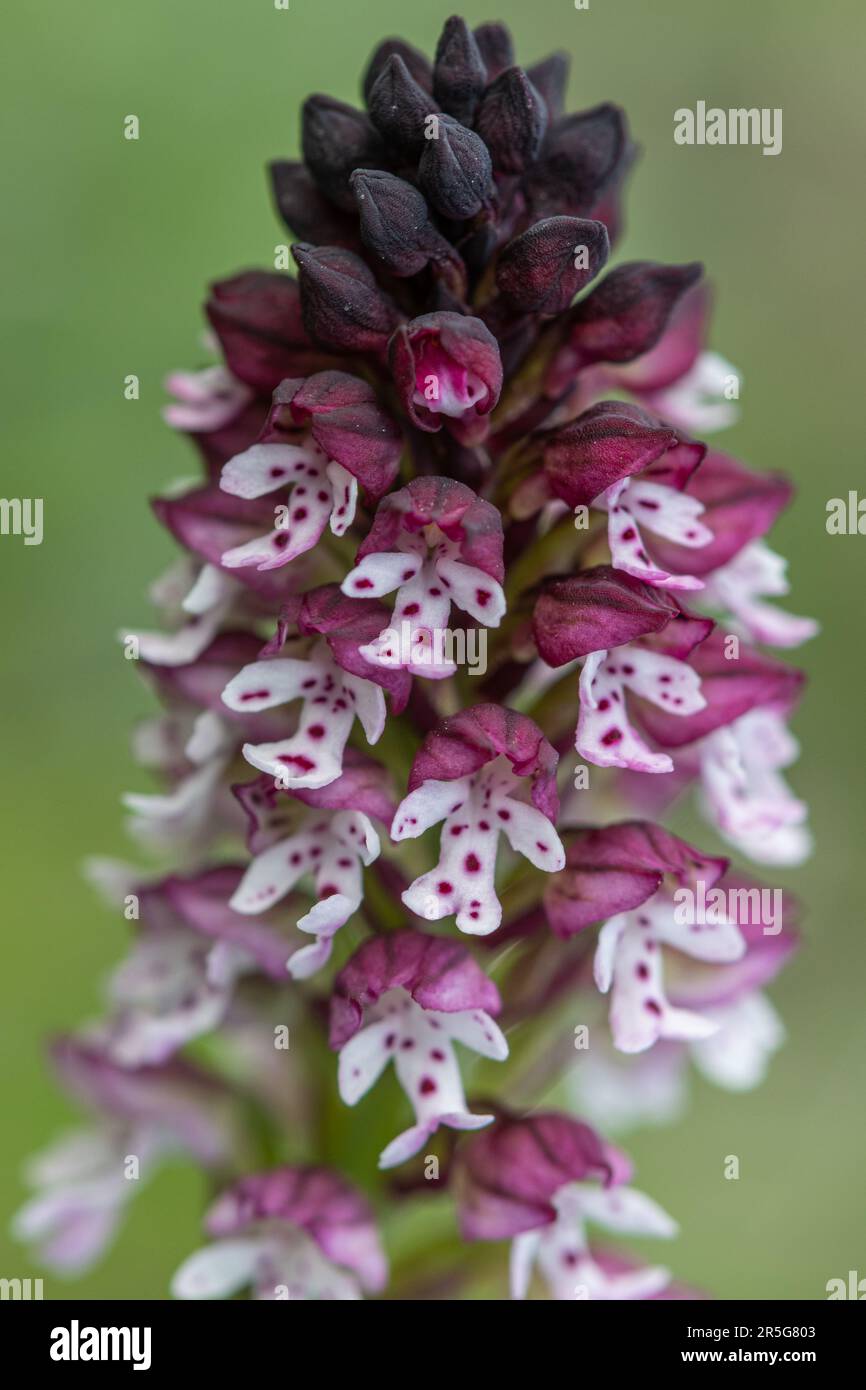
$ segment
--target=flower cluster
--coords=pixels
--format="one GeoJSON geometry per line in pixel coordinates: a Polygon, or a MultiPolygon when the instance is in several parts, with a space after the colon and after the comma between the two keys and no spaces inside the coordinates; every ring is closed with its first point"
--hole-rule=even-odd
{"type": "MultiPolygon", "coordinates": [[[[349,1298],[407,1287],[389,1279],[381,1235],[425,1189],[453,1204],[464,1241],[511,1241],[512,1297],[643,1299],[691,1297],[667,1272],[597,1243],[595,1231],[672,1238],[675,1221],[630,1183],[630,1162],[594,1130],[668,1117],[682,1105],[688,1059],[723,1087],[756,1085],[783,1031],[763,990],[798,944],[792,903],[686,841],[654,820],[690,789],[714,833],[757,866],[797,865],[810,850],[805,808],[782,775],[798,751],[787,724],[802,690],[802,674],[769,652],[808,639],[816,626],[773,605],[787,590],[784,563],[765,538],[792,491],[783,477],[753,471],[703,440],[736,417],[737,371],[706,345],[710,300],[700,264],[615,263],[623,186],[634,152],[622,110],[610,103],[564,115],[568,65],[561,53],[521,68],[504,26],[447,20],[433,62],[400,39],[381,43],[363,73],[363,109],[317,94],[303,104],[300,159],[270,166],[275,208],[293,235],[297,275],[251,270],[212,285],[205,308],[217,361],[171,377],[167,423],[189,436],[201,459],[201,480],[168,489],[153,505],[184,557],[153,589],[163,628],[134,634],[135,652],[163,711],[137,731],[136,752],[159,788],[127,796],[131,834],[155,861],[145,868],[93,860],[89,875],[135,927],[130,953],[110,978],[105,1021],[54,1048],[62,1080],[96,1111],[96,1125],[37,1160],[17,1230],[52,1264],[81,1270],[107,1246],[132,1189],[124,1164],[148,1169],[170,1148],[190,1154],[226,1185],[205,1220],[209,1242],[174,1274],[175,1297],[349,1298]],[[470,676],[437,641],[452,626],[483,636],[484,671],[470,676]],[[573,1027],[590,1018],[591,1046],[575,1053],[573,1027]],[[556,1082],[562,1110],[536,1109],[556,1082]],[[711,892],[725,906],[702,916],[695,906],[711,892]],[[398,1085],[370,1094],[392,1062],[398,1085]]],[[[429,1296],[457,1296],[467,1275],[456,1247],[454,1268],[429,1296]]]]}

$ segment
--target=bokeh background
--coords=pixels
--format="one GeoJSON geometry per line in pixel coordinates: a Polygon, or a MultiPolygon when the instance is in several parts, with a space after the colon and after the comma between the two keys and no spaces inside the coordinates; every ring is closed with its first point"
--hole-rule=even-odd
{"type": "MultiPolygon", "coordinates": [[[[193,465],[185,447],[159,421],[166,371],[199,362],[200,304],[206,282],[248,265],[269,265],[283,235],[270,208],[263,169],[267,159],[297,153],[300,99],[315,89],[355,102],[360,68],[377,40],[394,32],[431,51],[450,6],[429,0],[293,0],[287,13],[268,0],[89,0],[84,6],[20,6],[7,15],[3,63],[6,312],[2,343],[3,495],[45,497],[45,542],[39,548],[2,536],[2,978],[0,1276],[41,1273],[6,1236],[7,1215],[21,1199],[20,1164],[72,1116],[43,1065],[44,1035],[96,1014],[101,980],[123,951],[125,928],[96,904],[78,872],[86,853],[126,853],[118,795],[143,781],[128,757],[128,731],[150,704],[113,637],[118,628],[150,618],[144,589],[174,551],[148,512],[147,497],[193,465]],[[123,400],[125,374],[140,375],[141,400],[123,400]],[[140,141],[122,139],[123,117],[140,116],[140,141]]],[[[773,535],[792,563],[794,610],[817,614],[825,631],[802,655],[813,684],[796,723],[804,754],[792,780],[812,804],[818,851],[809,867],[783,878],[806,902],[806,946],[772,991],[791,1034],[763,1089],[742,1098],[698,1084],[686,1123],[630,1137],[641,1185],[681,1219],[683,1234],[664,1255],[679,1276],[723,1298],[823,1298],[827,1279],[866,1269],[863,1057],[866,1053],[863,807],[863,603],[866,537],[826,535],[825,502],[861,485],[863,474],[863,56],[866,10],[857,0],[725,0],[596,0],[582,13],[568,0],[486,0],[463,8],[469,22],[505,18],[527,63],[559,47],[572,53],[571,108],[612,99],[625,105],[644,154],[631,180],[625,259],[704,260],[719,292],[713,342],[743,373],[742,422],[722,440],[752,466],[785,469],[799,484],[799,498],[773,535]],[[700,99],[709,105],[783,107],[784,152],[768,159],[756,148],[677,148],[671,113],[700,99]],[[741,1158],[740,1181],[723,1179],[726,1154],[741,1158]]],[[[183,1164],[165,1171],[137,1200],[110,1257],[67,1291],[90,1298],[164,1297],[170,1272],[199,1241],[200,1178],[183,1164]]],[[[68,1290],[49,1277],[47,1297],[68,1290]]]]}

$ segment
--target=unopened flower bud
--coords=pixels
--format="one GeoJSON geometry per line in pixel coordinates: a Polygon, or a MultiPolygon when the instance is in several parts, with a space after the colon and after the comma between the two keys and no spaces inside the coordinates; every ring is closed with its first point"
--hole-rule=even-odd
{"type": "Polygon", "coordinates": [[[351,352],[382,351],[398,320],[396,308],[379,286],[368,266],[357,255],[339,248],[317,248],[310,245],[298,245],[291,249],[298,265],[303,319],[308,332],[317,342],[332,349],[351,352]]]}
{"type": "Polygon", "coordinates": [[[678,300],[700,277],[703,268],[699,262],[670,266],[647,262],[632,262],[616,267],[591,294],[571,311],[570,347],[582,367],[597,361],[628,362],[648,351],[658,341],[678,300]]]}
{"type": "Polygon", "coordinates": [[[527,189],[537,215],[568,214],[578,216],[589,215],[601,196],[618,175],[628,154],[628,141],[623,113],[617,106],[606,103],[585,112],[570,115],[557,122],[548,132],[542,156],[527,177],[527,189]]]}
{"type": "Polygon", "coordinates": [[[438,121],[438,138],[427,140],[419,163],[419,177],[428,199],[443,216],[456,220],[463,220],[474,216],[488,199],[492,186],[492,164],[487,147],[480,137],[449,116],[439,116],[438,121]]]}
{"type": "Polygon", "coordinates": [[[306,372],[314,362],[317,355],[303,324],[298,283],[289,276],[275,272],[248,271],[211,285],[206,311],[211,326],[218,338],[232,375],[255,391],[270,393],[284,377],[306,372]]]}

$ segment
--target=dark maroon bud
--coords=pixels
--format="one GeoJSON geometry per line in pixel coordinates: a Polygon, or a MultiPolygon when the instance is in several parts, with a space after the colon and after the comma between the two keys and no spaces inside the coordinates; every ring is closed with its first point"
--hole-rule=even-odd
{"type": "Polygon", "coordinates": [[[597,361],[628,362],[648,351],[659,339],[678,300],[701,276],[704,267],[696,262],[678,266],[667,266],[649,262],[633,262],[618,267],[585,299],[571,311],[569,347],[576,356],[578,368],[597,361]]]}
{"type": "Polygon", "coordinates": [[[546,104],[550,122],[558,119],[563,110],[570,68],[570,56],[563,51],[558,51],[527,69],[527,75],[535,88],[542,96],[546,104]]]}
{"type": "Polygon", "coordinates": [[[603,104],[586,112],[568,116],[556,123],[548,132],[543,155],[529,175],[527,183],[528,192],[536,212],[543,215],[566,214],[581,216],[590,213],[601,194],[617,175],[628,148],[624,115],[619,107],[603,104]]]}
{"type": "Polygon", "coordinates": [[[508,379],[517,372],[537,342],[538,333],[537,322],[532,315],[522,314],[516,317],[503,298],[499,297],[486,306],[481,315],[499,342],[504,374],[508,379]]]}
{"type": "Polygon", "coordinates": [[[430,202],[444,216],[457,221],[474,216],[486,202],[492,190],[493,171],[489,152],[483,140],[451,117],[439,115],[433,128],[432,138],[425,140],[419,166],[420,182],[430,202]]]}
{"type": "Polygon", "coordinates": [[[501,23],[492,22],[483,24],[474,30],[474,36],[487,70],[488,81],[491,81],[507,68],[514,64],[515,57],[512,39],[508,29],[501,23]]]}
{"type": "Polygon", "coordinates": [[[433,92],[442,109],[452,115],[464,125],[471,125],[479,100],[487,84],[487,70],[474,36],[462,18],[453,15],[446,22],[437,46],[433,79],[433,92]]]}
{"type": "Polygon", "coordinates": [[[304,373],[315,359],[321,357],[310,341],[302,320],[299,286],[291,277],[276,272],[249,271],[211,285],[209,298],[205,307],[208,319],[219,340],[229,369],[233,375],[257,392],[270,393],[283,378],[304,373]]]}
{"type": "MultiPolygon", "coordinates": [[[[430,312],[439,311],[463,314],[466,308],[466,272],[465,265],[455,250],[455,275],[440,274],[430,300],[430,312]]],[[[441,266],[436,268],[441,270],[441,266]]]]}
{"type": "Polygon", "coordinates": [[[363,77],[362,88],[365,101],[369,106],[370,96],[375,82],[390,57],[395,54],[401,58],[413,79],[426,91],[432,91],[432,68],[427,56],[400,38],[389,38],[380,43],[370,58],[363,77]]]}
{"type": "Polygon", "coordinates": [[[378,285],[371,270],[360,258],[349,251],[338,248],[319,248],[309,245],[298,245],[291,249],[299,268],[299,280],[303,321],[310,336],[321,345],[339,351],[362,352],[381,352],[399,319],[395,306],[378,285]]]}
{"type": "Polygon", "coordinates": [[[377,77],[371,91],[368,104],[371,120],[384,138],[405,154],[417,157],[424,143],[428,118],[436,107],[433,98],[415,81],[402,58],[397,54],[392,54],[387,60],[377,77]]]}
{"type": "Polygon", "coordinates": [[[350,106],[326,96],[315,95],[308,98],[303,105],[301,138],[303,157],[318,186],[330,200],[345,210],[354,211],[354,200],[348,184],[348,176],[355,168],[377,166],[382,162],[384,154],[380,140],[365,114],[350,106]]]}
{"type": "Polygon", "coordinates": [[[495,169],[506,173],[519,174],[536,160],[547,127],[547,113],[544,101],[521,68],[511,67],[494,80],[485,93],[476,120],[476,129],[489,148],[495,169]]]}
{"type": "Polygon", "coordinates": [[[604,225],[596,221],[567,217],[556,217],[540,221],[509,243],[501,252],[496,270],[496,285],[517,308],[527,313],[559,314],[567,308],[576,294],[597,275],[606,262],[609,254],[608,234],[604,225]]]}
{"type": "Polygon", "coordinates": [[[289,230],[299,239],[319,244],[357,248],[359,240],[354,220],[338,210],[320,192],[305,165],[301,162],[278,160],[269,165],[273,197],[277,211],[289,230]]]}
{"type": "Polygon", "coordinates": [[[328,458],[338,462],[355,476],[370,496],[377,498],[389,489],[396,475],[402,450],[402,435],[398,426],[378,404],[375,391],[369,383],[340,371],[328,370],[311,375],[290,394],[288,410],[279,402],[280,392],[276,392],[270,419],[288,412],[295,425],[309,428],[315,441],[328,458]]]}
{"type": "Polygon", "coordinates": [[[431,223],[427,204],[423,196],[414,186],[395,176],[379,170],[355,170],[351,180],[360,218],[361,235],[365,244],[396,277],[407,277],[419,273],[434,259],[451,258],[455,254],[447,241],[431,223]]]}

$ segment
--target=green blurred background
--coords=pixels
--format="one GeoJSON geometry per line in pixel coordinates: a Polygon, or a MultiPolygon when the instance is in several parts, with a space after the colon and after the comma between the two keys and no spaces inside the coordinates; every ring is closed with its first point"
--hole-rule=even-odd
{"type": "MultiPolygon", "coordinates": [[[[126,929],[95,903],[77,867],[88,852],[125,854],[119,793],[146,784],[127,753],[130,725],[151,707],[113,638],[117,628],[149,618],[144,588],[175,552],[148,513],[147,497],[194,463],[158,418],[165,372],[199,362],[200,303],[206,281],[252,264],[269,265],[283,234],[270,210],[263,164],[298,151],[300,99],[315,89],[355,102],[361,66],[377,40],[394,32],[431,51],[450,6],[426,0],[293,0],[287,13],[268,0],[90,0],[82,6],[23,6],[7,16],[2,95],[7,206],[3,495],[45,497],[44,545],[0,537],[3,598],[3,906],[1,1276],[41,1273],[6,1237],[6,1216],[21,1200],[20,1163],[71,1117],[43,1064],[43,1036],[95,1014],[105,971],[122,953],[126,929]],[[125,374],[140,375],[141,400],[123,400],[125,374]],[[121,138],[125,115],[140,117],[140,141],[121,138]]],[[[624,104],[644,153],[631,182],[625,258],[703,259],[719,291],[713,342],[743,373],[742,422],[719,441],[754,467],[785,469],[799,484],[799,500],[773,534],[792,562],[792,609],[818,615],[825,633],[802,654],[814,682],[796,725],[805,749],[793,782],[812,802],[818,852],[805,870],[784,877],[807,903],[806,946],[772,992],[791,1035],[764,1088],[742,1098],[695,1083],[694,1107],[684,1125],[629,1137],[641,1185],[681,1219],[683,1235],[664,1255],[678,1275],[724,1298],[823,1298],[827,1279],[866,1269],[864,1234],[864,961],[860,724],[863,709],[862,602],[866,539],[826,536],[825,501],[857,487],[862,475],[863,202],[862,58],[866,11],[860,2],[796,0],[596,0],[582,13],[568,0],[467,4],[468,20],[506,19],[526,63],[560,47],[573,54],[572,108],[612,99],[624,104]],[[700,99],[709,105],[783,107],[784,152],[767,159],[755,148],[677,148],[671,113],[700,99]],[[724,1181],[724,1155],[740,1156],[741,1180],[724,1181]]],[[[109,1258],[68,1290],[89,1298],[164,1297],[169,1273],[199,1241],[200,1179],[190,1167],[165,1170],[137,1201],[109,1258]]],[[[64,1296],[65,1286],[49,1276],[46,1296],[64,1296]]]]}

